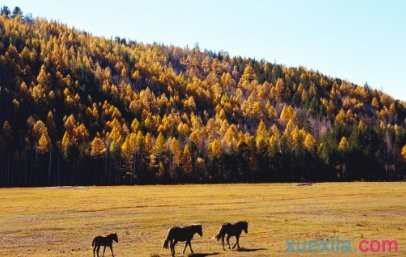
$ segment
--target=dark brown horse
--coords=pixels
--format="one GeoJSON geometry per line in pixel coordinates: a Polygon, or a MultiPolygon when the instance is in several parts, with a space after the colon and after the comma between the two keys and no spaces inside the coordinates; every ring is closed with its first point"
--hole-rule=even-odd
{"type": "Polygon", "coordinates": [[[183,254],[185,253],[187,245],[188,246],[189,245],[190,250],[193,254],[193,251],[191,245],[191,241],[193,238],[194,234],[198,233],[201,237],[203,235],[202,226],[203,225],[189,225],[191,226],[180,227],[176,227],[178,226],[173,227],[168,230],[167,236],[165,241],[163,247],[167,249],[169,247],[170,247],[172,256],[175,256],[175,247],[178,241],[179,242],[186,242],[184,247],[183,254]]]}
{"type": "Polygon", "coordinates": [[[218,242],[221,238],[223,249],[224,250],[225,250],[224,245],[224,240],[226,236],[226,240],[229,247],[230,250],[231,248],[230,243],[229,241],[230,237],[234,236],[236,237],[236,241],[233,247],[232,246],[233,250],[236,246],[240,249],[239,240],[240,236],[243,230],[246,233],[248,233],[248,222],[244,221],[240,221],[233,224],[231,223],[226,223],[222,225],[217,235],[215,236],[218,242]]]}
{"type": "Polygon", "coordinates": [[[94,238],[92,242],[93,252],[93,256],[95,256],[97,251],[97,257],[99,257],[99,251],[101,246],[103,246],[103,257],[105,252],[106,247],[109,247],[111,251],[113,257],[114,257],[113,248],[112,246],[114,241],[118,243],[118,237],[116,233],[113,234],[110,234],[106,236],[98,236],[94,238]]]}

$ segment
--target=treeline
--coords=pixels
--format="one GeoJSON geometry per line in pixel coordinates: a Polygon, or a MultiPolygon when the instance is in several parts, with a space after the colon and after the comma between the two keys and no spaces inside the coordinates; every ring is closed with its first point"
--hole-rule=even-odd
{"type": "Polygon", "coordinates": [[[260,60],[229,56],[228,53],[153,44],[145,44],[120,38],[108,39],[95,36],[58,23],[24,16],[21,9],[2,7],[0,20],[0,185],[5,186],[21,186],[200,182],[263,181],[393,180],[406,178],[406,104],[368,86],[358,86],[346,81],[329,77],[302,67],[292,68],[260,60]]]}

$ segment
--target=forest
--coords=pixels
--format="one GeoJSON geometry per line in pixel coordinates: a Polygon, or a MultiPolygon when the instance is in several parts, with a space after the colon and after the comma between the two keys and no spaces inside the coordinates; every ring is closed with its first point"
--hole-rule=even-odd
{"type": "Polygon", "coordinates": [[[406,180],[406,102],[392,97],[365,84],[361,86],[348,81],[330,77],[304,67],[288,67],[262,60],[232,56],[223,51],[200,50],[199,46],[182,48],[168,45],[143,43],[119,37],[113,38],[98,37],[60,23],[24,15],[22,10],[16,6],[12,11],[4,5],[0,12],[0,186],[106,185],[125,184],[318,181],[385,180],[406,180]]]}

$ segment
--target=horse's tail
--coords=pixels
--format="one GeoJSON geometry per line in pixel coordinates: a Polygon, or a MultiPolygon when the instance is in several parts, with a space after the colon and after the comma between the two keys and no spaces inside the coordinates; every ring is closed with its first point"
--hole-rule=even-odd
{"type": "Polygon", "coordinates": [[[96,238],[94,238],[92,242],[92,247],[94,247],[96,243],[96,238]]]}
{"type": "Polygon", "coordinates": [[[215,237],[218,242],[223,236],[224,234],[224,225],[222,225],[218,233],[215,237]]]}
{"type": "Polygon", "coordinates": [[[168,230],[167,236],[164,242],[163,247],[163,248],[167,249],[169,246],[169,241],[171,240],[172,234],[172,228],[168,230]]]}

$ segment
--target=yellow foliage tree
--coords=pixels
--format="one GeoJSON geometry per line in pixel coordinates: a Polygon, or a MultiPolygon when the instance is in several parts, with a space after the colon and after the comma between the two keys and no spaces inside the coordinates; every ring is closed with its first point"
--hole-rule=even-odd
{"type": "Polygon", "coordinates": [[[289,121],[294,119],[295,117],[295,112],[292,106],[288,105],[285,105],[282,110],[281,115],[280,113],[280,118],[283,122],[287,123],[289,121]]]}
{"type": "Polygon", "coordinates": [[[406,143],[402,148],[401,153],[403,160],[406,161],[406,143]]]}
{"type": "Polygon", "coordinates": [[[134,118],[131,124],[131,128],[132,132],[135,132],[139,129],[140,125],[139,121],[135,118],[134,118]]]}
{"type": "Polygon", "coordinates": [[[294,149],[303,149],[305,137],[305,131],[302,129],[298,129],[296,126],[291,132],[289,136],[290,136],[289,140],[291,145],[294,149]]]}
{"type": "Polygon", "coordinates": [[[96,136],[91,143],[91,147],[90,152],[91,156],[96,157],[98,157],[106,153],[106,149],[107,151],[106,146],[104,142],[100,137],[96,136]]]}
{"type": "Polygon", "coordinates": [[[32,130],[33,130],[34,133],[38,135],[42,135],[46,133],[47,133],[47,128],[45,124],[45,123],[40,120],[36,121],[34,125],[32,130]]]}
{"type": "Polygon", "coordinates": [[[72,135],[66,131],[65,132],[62,139],[61,144],[62,151],[66,154],[70,146],[76,145],[76,141],[72,135]]]}
{"type": "Polygon", "coordinates": [[[256,146],[257,150],[262,151],[266,149],[267,147],[268,136],[268,132],[266,128],[265,123],[261,120],[259,124],[256,132],[256,136],[255,140],[256,142],[256,146]]]}
{"type": "Polygon", "coordinates": [[[193,169],[192,162],[192,158],[190,148],[191,147],[187,144],[186,144],[183,151],[182,156],[182,167],[186,173],[191,173],[193,169]]]}
{"type": "Polygon", "coordinates": [[[283,98],[285,94],[285,85],[284,81],[280,78],[278,78],[277,82],[276,80],[275,90],[278,97],[283,99],[283,98]]]}
{"type": "Polygon", "coordinates": [[[220,156],[221,152],[221,144],[219,140],[215,139],[208,145],[209,155],[210,153],[211,157],[216,158],[220,156]]]}
{"type": "Polygon", "coordinates": [[[69,131],[73,131],[73,130],[76,126],[76,120],[73,114],[72,114],[65,120],[64,127],[69,131]]]}
{"type": "Polygon", "coordinates": [[[344,152],[348,151],[349,147],[349,143],[346,137],[344,136],[343,136],[340,141],[338,147],[339,150],[343,152],[344,152]]]}
{"type": "Polygon", "coordinates": [[[162,133],[160,133],[156,139],[155,142],[154,147],[153,145],[151,156],[150,155],[151,160],[151,164],[152,166],[156,166],[160,164],[159,163],[162,157],[162,155],[165,149],[165,139],[162,133]]]}
{"type": "Polygon", "coordinates": [[[180,146],[179,142],[176,138],[172,138],[167,141],[169,141],[168,143],[169,151],[171,152],[172,156],[172,163],[173,169],[180,166],[181,162],[182,150],[180,146]]]}
{"type": "Polygon", "coordinates": [[[237,129],[235,125],[234,125],[229,126],[229,127],[224,135],[222,142],[224,147],[228,150],[231,151],[235,151],[237,146],[237,129]]]}
{"type": "Polygon", "coordinates": [[[83,124],[81,124],[74,129],[74,133],[75,137],[76,137],[80,140],[86,140],[88,137],[89,136],[88,131],[85,125],[83,124]]]}
{"type": "Polygon", "coordinates": [[[241,77],[241,81],[242,83],[246,83],[256,79],[256,75],[251,65],[247,65],[245,68],[243,73],[241,77]]]}
{"type": "Polygon", "coordinates": [[[49,152],[51,145],[51,141],[49,137],[47,131],[40,136],[38,141],[37,144],[36,148],[37,152],[43,154],[49,152]]]}
{"type": "Polygon", "coordinates": [[[375,97],[374,96],[371,102],[371,104],[374,108],[379,109],[379,103],[377,98],[375,97]]]}
{"type": "Polygon", "coordinates": [[[134,152],[136,151],[137,145],[137,134],[133,133],[130,133],[125,139],[122,145],[121,146],[121,152],[124,157],[128,160],[132,160],[134,152]]]}
{"type": "Polygon", "coordinates": [[[304,146],[307,150],[312,152],[313,151],[314,151],[316,145],[316,141],[312,135],[308,133],[307,134],[305,138],[304,145],[304,146]]]}
{"type": "Polygon", "coordinates": [[[269,140],[269,150],[272,155],[274,155],[280,151],[280,147],[279,144],[280,144],[279,140],[280,140],[278,135],[275,134],[271,136],[269,140]]]}
{"type": "Polygon", "coordinates": [[[346,114],[344,110],[342,109],[341,109],[336,116],[336,121],[337,123],[341,123],[341,124],[345,122],[346,120],[346,114]]]}

